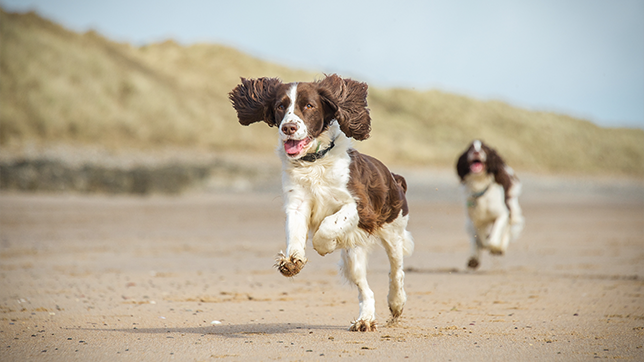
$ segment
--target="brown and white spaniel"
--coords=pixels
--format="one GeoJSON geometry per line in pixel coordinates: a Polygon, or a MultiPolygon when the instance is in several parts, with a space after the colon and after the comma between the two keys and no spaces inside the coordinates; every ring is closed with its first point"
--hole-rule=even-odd
{"type": "Polygon", "coordinates": [[[369,137],[371,121],[367,104],[367,84],[331,75],[319,81],[286,84],[275,78],[241,79],[241,83],[228,95],[242,125],[263,121],[270,126],[278,126],[279,142],[278,153],[282,161],[282,185],[286,216],[286,253],[280,252],[275,265],[284,276],[290,277],[299,273],[306,263],[305,245],[310,238],[313,248],[322,256],[341,248],[341,271],[346,278],[357,286],[359,293],[360,316],[350,326],[351,331],[374,331],[376,327],[374,294],[367,283],[366,273],[369,248],[379,242],[384,246],[390,262],[388,305],[394,320],[401,315],[406,299],[403,283],[403,256],[411,254],[414,245],[411,235],[406,229],[409,217],[406,196],[406,182],[403,177],[392,173],[379,161],[352,148],[350,139],[363,140],[369,137]]]}
{"type": "Polygon", "coordinates": [[[507,249],[509,242],[515,240],[523,230],[524,220],[518,200],[521,190],[521,184],[514,172],[503,160],[496,151],[479,140],[474,140],[469,147],[458,159],[456,168],[461,181],[466,199],[467,217],[466,228],[471,237],[471,254],[467,266],[474,269],[480,265],[480,253],[482,249],[488,249],[492,255],[503,255],[507,249]]]}

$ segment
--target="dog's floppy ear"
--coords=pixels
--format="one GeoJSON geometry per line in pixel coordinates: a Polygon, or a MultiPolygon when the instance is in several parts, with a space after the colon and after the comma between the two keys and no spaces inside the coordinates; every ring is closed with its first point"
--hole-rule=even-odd
{"type": "Polygon", "coordinates": [[[510,177],[507,173],[506,169],[506,165],[504,161],[501,157],[496,151],[496,150],[485,145],[483,146],[487,156],[486,160],[488,172],[494,174],[495,182],[503,186],[506,192],[506,193],[511,185],[511,181],[510,177]]]}
{"type": "Polygon", "coordinates": [[[371,121],[367,104],[367,84],[349,79],[344,79],[335,74],[333,74],[318,82],[319,92],[327,113],[324,121],[329,122],[335,118],[338,122],[342,131],[349,137],[359,140],[367,139],[370,135],[371,125],[371,121]]]}
{"type": "Polygon", "coordinates": [[[457,172],[462,181],[465,177],[469,172],[469,164],[467,159],[468,149],[462,154],[460,156],[457,162],[456,166],[457,172]]]}
{"type": "Polygon", "coordinates": [[[241,78],[241,84],[237,85],[229,94],[229,99],[231,100],[233,107],[237,112],[239,122],[243,125],[248,125],[257,122],[264,121],[270,126],[274,126],[277,124],[274,116],[272,106],[275,100],[276,93],[278,88],[282,83],[278,78],[267,78],[249,79],[241,78]]]}

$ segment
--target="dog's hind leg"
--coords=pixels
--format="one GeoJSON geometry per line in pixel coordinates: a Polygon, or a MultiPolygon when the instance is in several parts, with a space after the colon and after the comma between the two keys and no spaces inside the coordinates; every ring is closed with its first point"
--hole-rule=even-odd
{"type": "Polygon", "coordinates": [[[516,240],[519,236],[523,229],[525,221],[520,207],[517,198],[512,198],[508,201],[510,209],[510,230],[511,242],[516,240]]]}
{"type": "Polygon", "coordinates": [[[507,248],[507,245],[509,241],[509,227],[508,223],[509,219],[509,212],[504,212],[498,216],[494,223],[489,236],[488,241],[488,247],[491,254],[496,255],[503,255],[507,248]]]}
{"type": "Polygon", "coordinates": [[[410,255],[413,248],[413,241],[410,233],[406,231],[408,217],[401,216],[393,222],[384,226],[380,234],[382,242],[389,259],[390,264],[389,283],[388,305],[392,316],[392,322],[396,320],[402,313],[407,298],[404,288],[403,255],[410,255]]]}
{"type": "Polygon", "coordinates": [[[376,331],[375,308],[375,300],[373,291],[369,287],[366,276],[367,264],[367,257],[368,251],[366,247],[362,246],[356,247],[342,250],[341,259],[341,270],[346,278],[357,286],[359,294],[359,300],[360,314],[357,320],[352,323],[349,329],[352,331],[376,331]]]}

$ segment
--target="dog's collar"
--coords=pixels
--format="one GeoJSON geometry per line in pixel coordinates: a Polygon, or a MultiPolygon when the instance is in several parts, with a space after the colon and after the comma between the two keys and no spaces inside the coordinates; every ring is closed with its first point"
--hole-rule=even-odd
{"type": "Polygon", "coordinates": [[[486,188],[481,191],[474,193],[470,194],[470,196],[467,201],[467,206],[471,208],[476,207],[477,205],[477,199],[484,195],[487,192],[491,185],[491,182],[486,188]]]}
{"type": "Polygon", "coordinates": [[[484,195],[488,190],[490,188],[491,184],[489,184],[486,188],[481,191],[474,193],[473,192],[470,196],[470,198],[477,199],[484,195]]]}
{"type": "Polygon", "coordinates": [[[329,145],[329,146],[322,150],[319,150],[319,146],[318,149],[315,153],[311,153],[304,156],[299,159],[300,160],[308,162],[313,162],[325,156],[335,145],[334,140],[332,140],[329,145]]]}

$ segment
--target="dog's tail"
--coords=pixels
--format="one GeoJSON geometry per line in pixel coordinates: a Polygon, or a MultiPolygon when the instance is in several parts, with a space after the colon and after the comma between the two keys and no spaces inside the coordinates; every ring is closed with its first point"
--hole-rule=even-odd
{"type": "MultiPolygon", "coordinates": [[[[411,233],[405,229],[403,236],[403,253],[405,256],[409,256],[413,253],[414,247],[414,242],[411,233]]],[[[404,195],[407,191],[407,184],[405,179],[403,176],[393,173],[392,174],[393,178],[402,190],[403,191],[401,196],[404,204],[403,209],[407,208],[406,204],[406,200],[404,195]]]]}
{"type": "Polygon", "coordinates": [[[407,189],[407,184],[405,179],[403,176],[393,173],[391,174],[399,186],[403,189],[404,193],[406,193],[407,189]]]}

